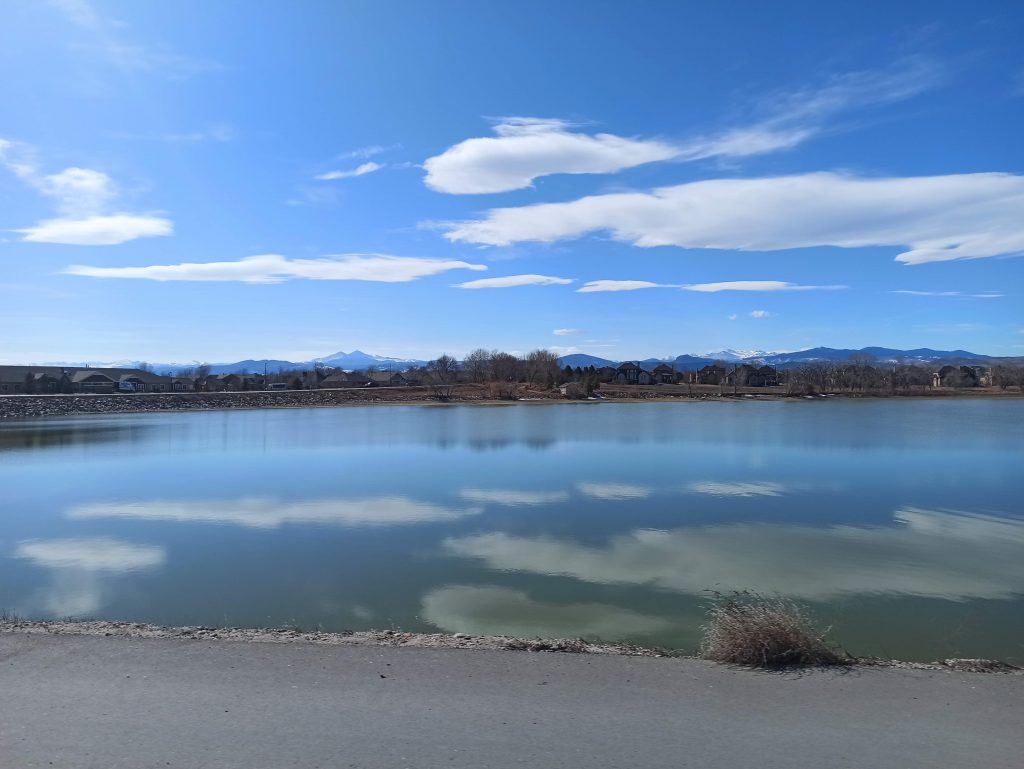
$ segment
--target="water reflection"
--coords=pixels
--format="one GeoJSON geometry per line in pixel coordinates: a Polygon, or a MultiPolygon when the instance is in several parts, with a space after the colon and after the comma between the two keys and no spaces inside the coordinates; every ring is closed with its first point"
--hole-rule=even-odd
{"type": "Polygon", "coordinates": [[[0,422],[0,452],[74,447],[102,443],[141,443],[149,438],[147,425],[134,422],[118,422],[107,419],[90,421],[80,419],[75,421],[58,420],[46,422],[0,422]]]}
{"type": "Polygon", "coordinates": [[[135,544],[105,537],[21,541],[14,551],[14,557],[50,571],[50,584],[29,598],[31,607],[42,607],[53,616],[79,616],[95,613],[105,605],[113,588],[112,580],[115,576],[155,569],[166,564],[166,551],[160,546],[135,544]]]}
{"type": "Polygon", "coordinates": [[[1024,520],[949,511],[931,511],[907,507],[894,512],[895,526],[821,526],[747,523],[683,528],[669,531],[637,530],[612,538],[604,548],[546,536],[528,537],[494,533],[445,539],[445,547],[451,554],[480,560],[493,570],[567,576],[592,583],[646,585],[696,595],[708,590],[753,589],[811,600],[823,600],[858,594],[890,594],[962,600],[974,598],[1007,599],[1024,593],[1024,520]]]}
{"type": "Polygon", "coordinates": [[[634,499],[643,499],[653,495],[654,489],[640,485],[621,483],[601,483],[585,482],[577,484],[577,488],[580,493],[596,499],[608,501],[618,501],[634,499]]]}
{"type": "Polygon", "coordinates": [[[732,496],[745,497],[768,496],[780,496],[789,492],[783,484],[768,482],[716,482],[708,481],[689,484],[687,488],[691,492],[715,496],[732,496]]]}
{"type": "Polygon", "coordinates": [[[668,619],[606,604],[592,603],[554,604],[531,599],[525,592],[501,587],[454,585],[432,590],[423,596],[421,612],[422,618],[445,631],[489,635],[550,638],[583,637],[613,641],[652,635],[666,631],[672,624],[668,619]]]}
{"type": "Polygon", "coordinates": [[[75,506],[66,511],[66,517],[73,520],[123,518],[144,520],[228,524],[264,529],[274,529],[289,524],[356,526],[379,526],[452,521],[481,513],[480,507],[456,508],[395,496],[287,501],[264,497],[200,500],[155,500],[131,502],[101,502],[75,506]]]}
{"type": "Polygon", "coordinates": [[[533,491],[502,489],[470,489],[462,489],[458,495],[465,500],[482,504],[491,504],[503,506],[537,506],[550,504],[563,501],[568,499],[568,493],[564,491],[533,491]]]}

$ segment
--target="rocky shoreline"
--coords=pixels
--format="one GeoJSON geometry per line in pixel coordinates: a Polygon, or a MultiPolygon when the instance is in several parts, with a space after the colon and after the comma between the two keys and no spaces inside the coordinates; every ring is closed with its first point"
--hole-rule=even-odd
{"type": "MultiPolygon", "coordinates": [[[[320,407],[382,403],[442,403],[428,388],[420,387],[391,388],[372,388],[289,391],[256,391],[199,393],[30,395],[0,396],[0,420],[93,414],[158,412],[163,411],[199,411],[203,410],[320,407]]],[[[493,400],[485,388],[466,386],[458,389],[448,400],[452,402],[479,403],[493,400]]],[[[531,400],[558,400],[562,397],[558,392],[531,394],[531,400]]]]}
{"type": "MultiPolygon", "coordinates": [[[[593,403],[597,400],[569,400],[557,391],[527,391],[514,398],[498,398],[484,385],[460,385],[444,398],[440,397],[429,387],[358,388],[291,391],[267,391],[118,394],[0,395],[0,420],[104,414],[235,409],[300,408],[382,404],[416,404],[425,405],[452,404],[505,405],[528,402],[593,403]]],[[[1019,393],[985,391],[904,396],[852,394],[848,393],[811,396],[786,395],[778,392],[719,393],[716,387],[693,393],[647,389],[624,386],[613,386],[602,390],[601,400],[619,402],[687,402],[712,401],[861,399],[905,398],[976,398],[1023,399],[1019,393]]]]}
{"type": "MultiPolygon", "coordinates": [[[[280,644],[301,643],[342,646],[375,646],[469,650],[514,651],[651,657],[694,658],[674,651],[622,643],[599,643],[576,639],[547,639],[500,636],[476,636],[460,633],[419,633],[396,630],[343,631],[339,632],[308,631],[292,628],[221,628],[198,626],[172,627],[133,622],[61,620],[40,621],[0,618],[0,633],[56,635],[77,635],[145,639],[150,638],[280,644]]],[[[871,658],[857,658],[852,663],[860,666],[1024,675],[1024,669],[994,660],[955,658],[927,663],[871,658]]]]}

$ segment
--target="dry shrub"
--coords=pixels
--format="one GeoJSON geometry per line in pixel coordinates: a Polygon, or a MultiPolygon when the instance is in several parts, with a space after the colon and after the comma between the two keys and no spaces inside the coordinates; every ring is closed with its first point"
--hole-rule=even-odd
{"type": "Polygon", "coordinates": [[[703,627],[704,635],[701,647],[701,657],[721,663],[761,667],[813,666],[847,665],[852,661],[848,656],[837,651],[831,643],[825,640],[828,631],[817,632],[805,611],[790,600],[743,591],[726,594],[715,594],[709,609],[709,622],[703,627]]]}

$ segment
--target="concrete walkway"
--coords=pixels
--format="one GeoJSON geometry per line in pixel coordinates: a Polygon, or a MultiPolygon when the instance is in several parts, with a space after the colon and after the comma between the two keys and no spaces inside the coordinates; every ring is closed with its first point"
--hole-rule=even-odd
{"type": "Polygon", "coordinates": [[[694,660],[494,651],[61,636],[0,632],[0,767],[14,769],[34,767],[220,767],[466,768],[521,767],[763,769],[915,769],[1020,769],[1024,755],[1024,676],[883,668],[787,675],[731,670],[694,660]]]}

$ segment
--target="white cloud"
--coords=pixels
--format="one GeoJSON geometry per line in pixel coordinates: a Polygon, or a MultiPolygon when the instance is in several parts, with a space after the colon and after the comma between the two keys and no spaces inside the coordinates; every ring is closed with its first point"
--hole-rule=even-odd
{"type": "Polygon", "coordinates": [[[662,284],[653,282],[637,280],[596,280],[587,282],[576,291],[580,293],[609,292],[631,291],[644,289],[659,288],[679,288],[679,285],[669,284],[662,284]]]}
{"type": "Polygon", "coordinates": [[[364,175],[381,170],[384,166],[376,162],[371,161],[362,164],[351,170],[337,171],[333,171],[318,175],[315,178],[322,181],[350,178],[364,175]]]}
{"type": "Polygon", "coordinates": [[[710,293],[728,291],[752,291],[756,292],[773,291],[800,291],[823,290],[836,290],[845,289],[847,286],[837,285],[818,286],[814,285],[802,285],[779,281],[727,281],[710,283],[684,285],[682,288],[688,291],[710,293]]]}
{"type": "Polygon", "coordinates": [[[727,317],[728,320],[733,321],[737,320],[738,316],[737,314],[733,313],[728,316],[727,317]]]}
{"type": "Polygon", "coordinates": [[[678,148],[662,141],[630,139],[604,133],[592,135],[572,132],[567,122],[555,119],[523,118],[505,118],[493,126],[496,136],[468,139],[425,161],[426,185],[437,191],[455,194],[494,193],[530,187],[537,177],[558,173],[576,174],[613,172],[651,162],[670,159],[678,154],[678,148]]]}
{"type": "Polygon", "coordinates": [[[894,525],[882,526],[767,524],[748,523],[689,527],[669,531],[639,530],[613,538],[603,547],[545,536],[523,537],[495,533],[446,539],[444,544],[449,553],[482,560],[492,570],[566,576],[597,584],[645,585],[698,596],[713,588],[721,591],[751,589],[809,600],[828,600],[851,595],[910,595],[951,600],[1015,598],[1024,592],[1024,520],[956,512],[904,508],[894,512],[894,525]]]}
{"type": "Polygon", "coordinates": [[[561,328],[552,330],[552,334],[556,336],[571,336],[580,334],[582,331],[581,329],[567,328],[561,328]]]}
{"type": "Polygon", "coordinates": [[[504,288],[534,285],[564,285],[571,284],[575,280],[564,278],[532,274],[524,274],[476,280],[457,284],[453,287],[467,289],[504,288]]]}
{"type": "Polygon", "coordinates": [[[975,293],[966,293],[958,291],[930,291],[908,290],[895,290],[891,293],[919,296],[940,297],[982,298],[1003,298],[1004,294],[995,292],[975,293]]]}
{"type": "Polygon", "coordinates": [[[780,496],[788,492],[787,488],[781,484],[769,482],[717,482],[709,481],[690,484],[687,488],[692,492],[715,496],[734,496],[745,497],[768,496],[780,496]]]}
{"type": "Polygon", "coordinates": [[[764,318],[772,317],[772,313],[765,310],[754,310],[749,313],[750,317],[759,319],[764,318]]]}
{"type": "Polygon", "coordinates": [[[159,281],[235,281],[264,284],[278,283],[292,279],[363,281],[380,282],[406,282],[456,269],[485,270],[485,266],[454,260],[369,254],[348,254],[312,259],[291,259],[280,255],[269,254],[246,257],[235,261],[157,265],[137,267],[98,267],[72,264],[63,270],[65,274],[101,278],[139,279],[159,281]]]}
{"type": "Polygon", "coordinates": [[[483,504],[492,504],[506,506],[538,506],[563,501],[569,497],[566,491],[533,491],[498,489],[464,489],[459,492],[459,496],[468,501],[483,504]]]}
{"type": "Polygon", "coordinates": [[[261,529],[274,529],[291,524],[355,526],[383,526],[448,521],[479,514],[480,508],[452,508],[397,496],[290,501],[261,497],[201,500],[155,500],[123,503],[107,502],[80,505],[67,510],[68,519],[81,520],[116,518],[127,519],[228,524],[261,529]]]}
{"type": "Polygon", "coordinates": [[[61,216],[41,221],[31,227],[15,229],[23,235],[23,241],[72,245],[115,245],[143,237],[166,236],[173,234],[173,222],[159,215],[121,212],[109,213],[109,208],[118,195],[117,187],[109,175],[100,171],[76,167],[70,167],[53,175],[40,173],[31,148],[0,138],[0,164],[38,192],[54,201],[61,216]]]}
{"type": "Polygon", "coordinates": [[[653,489],[644,486],[619,483],[604,483],[587,482],[577,484],[577,489],[583,494],[590,497],[607,501],[638,499],[647,498],[653,494],[653,489]]]}
{"type": "Polygon", "coordinates": [[[558,604],[535,601],[523,592],[507,588],[484,586],[453,585],[431,590],[422,599],[421,615],[428,622],[448,632],[462,632],[477,635],[502,635],[527,638],[549,638],[582,637],[612,641],[653,634],[668,629],[672,623],[666,619],[607,604],[590,603],[558,604]]]}
{"type": "Polygon", "coordinates": [[[902,61],[886,71],[850,73],[835,77],[819,88],[770,94],[766,115],[751,123],[687,141],[628,138],[605,133],[588,134],[571,130],[574,126],[565,120],[524,117],[504,118],[493,126],[496,136],[470,138],[425,161],[426,185],[437,191],[458,194],[502,192],[530,187],[538,177],[555,174],[610,173],[652,162],[669,160],[690,161],[712,158],[740,158],[791,149],[823,132],[831,118],[845,111],[904,100],[939,84],[942,75],[934,64],[921,58],[902,61]]]}
{"type": "Polygon", "coordinates": [[[44,220],[29,228],[24,228],[16,231],[23,233],[25,242],[34,242],[71,245],[116,245],[143,237],[168,236],[173,234],[173,223],[168,219],[157,216],[119,214],[106,216],[94,216],[82,219],[70,219],[64,218],[44,220]]]}
{"type": "Polygon", "coordinates": [[[824,246],[851,248],[874,246],[907,246],[895,259],[908,264],[1020,254],[1024,251],[1024,176],[999,173],[900,178],[861,178],[825,172],[783,177],[707,180],[652,190],[588,196],[574,201],[490,210],[484,219],[451,224],[445,236],[453,241],[503,246],[524,241],[550,242],[581,237],[592,232],[609,231],[615,239],[643,247],[667,246],[754,251],[769,251],[824,246]]]}

